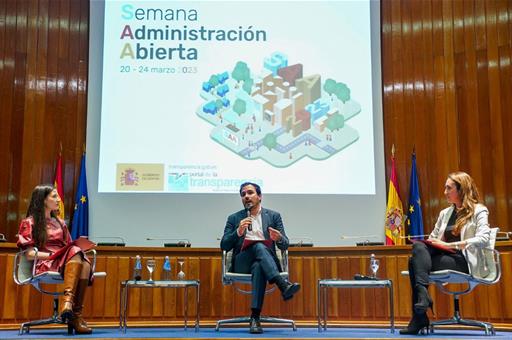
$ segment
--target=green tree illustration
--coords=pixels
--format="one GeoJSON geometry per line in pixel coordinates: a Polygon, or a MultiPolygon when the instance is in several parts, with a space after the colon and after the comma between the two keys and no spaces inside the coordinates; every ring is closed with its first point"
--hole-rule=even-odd
{"type": "Polygon", "coordinates": [[[232,77],[239,82],[244,81],[250,78],[250,71],[246,63],[241,61],[238,61],[232,73],[232,77]]]}
{"type": "Polygon", "coordinates": [[[215,102],[216,107],[219,112],[223,107],[223,103],[221,99],[217,99],[215,102]]]}
{"type": "Polygon", "coordinates": [[[345,83],[337,83],[335,89],[335,94],[339,100],[340,100],[344,103],[346,103],[346,101],[350,100],[350,90],[345,83]]]}
{"type": "Polygon", "coordinates": [[[244,113],[246,112],[246,102],[240,99],[236,99],[233,106],[233,111],[237,113],[240,116],[244,113]]]}
{"type": "Polygon", "coordinates": [[[333,115],[327,120],[327,128],[332,131],[337,130],[338,130],[344,126],[344,118],[341,114],[337,113],[333,115]]]}
{"type": "Polygon", "coordinates": [[[264,137],[263,141],[263,145],[267,147],[270,151],[271,150],[277,146],[277,138],[273,133],[269,133],[264,137]]]}
{"type": "Polygon", "coordinates": [[[218,76],[216,75],[212,75],[209,80],[209,82],[212,86],[212,88],[215,88],[219,83],[218,76]]]}
{"type": "Polygon", "coordinates": [[[324,91],[328,93],[332,100],[332,95],[334,94],[336,87],[336,81],[330,78],[326,80],[324,84],[324,91]]]}
{"type": "Polygon", "coordinates": [[[242,87],[244,91],[250,95],[251,94],[254,81],[252,78],[249,78],[244,81],[243,87],[242,87]]]}

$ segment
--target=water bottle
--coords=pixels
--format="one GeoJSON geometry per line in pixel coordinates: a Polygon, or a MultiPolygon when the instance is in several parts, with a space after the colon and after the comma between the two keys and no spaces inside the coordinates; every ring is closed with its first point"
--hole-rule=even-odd
{"type": "Polygon", "coordinates": [[[375,254],[372,253],[370,256],[370,261],[369,263],[370,271],[373,272],[373,268],[375,261],[376,257],[375,259],[375,254]]]}
{"type": "Polygon", "coordinates": [[[374,254],[371,254],[370,259],[370,268],[372,272],[372,275],[373,279],[377,279],[377,274],[379,267],[380,263],[379,259],[376,259],[374,254]]]}
{"type": "Polygon", "coordinates": [[[169,256],[165,256],[165,258],[163,266],[163,271],[162,280],[166,281],[170,281],[171,279],[171,265],[170,261],[169,256]]]}
{"type": "Polygon", "coordinates": [[[142,266],[141,258],[140,255],[136,255],[135,261],[134,270],[133,276],[135,281],[137,281],[141,280],[142,266]]]}

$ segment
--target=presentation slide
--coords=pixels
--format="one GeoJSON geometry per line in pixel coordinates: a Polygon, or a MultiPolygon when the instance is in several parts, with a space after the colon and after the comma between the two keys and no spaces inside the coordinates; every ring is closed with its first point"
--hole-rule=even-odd
{"type": "Polygon", "coordinates": [[[243,208],[238,191],[241,182],[248,180],[261,184],[263,206],[281,213],[290,242],[310,242],[317,246],[353,245],[358,242],[383,240],[386,196],[382,117],[382,92],[380,54],[380,3],[373,1],[95,1],[90,2],[90,28],[87,139],[87,159],[91,239],[100,242],[123,240],[129,246],[161,246],[165,243],[186,239],[195,247],[219,247],[227,216],[243,208]]]}
{"type": "Polygon", "coordinates": [[[370,1],[105,1],[102,63],[98,193],[236,193],[241,183],[248,180],[259,183],[267,194],[311,194],[376,195],[376,185],[374,104],[372,94],[372,70],[370,1]]]}

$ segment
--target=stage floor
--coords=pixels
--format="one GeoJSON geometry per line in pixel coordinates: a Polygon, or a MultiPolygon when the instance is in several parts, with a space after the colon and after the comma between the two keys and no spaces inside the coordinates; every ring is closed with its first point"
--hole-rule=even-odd
{"type": "MultiPolygon", "coordinates": [[[[417,339],[423,336],[401,336],[397,329],[395,334],[391,333],[389,329],[379,328],[329,328],[324,332],[319,333],[317,328],[298,328],[295,332],[288,328],[265,328],[263,334],[255,335],[249,334],[247,328],[224,328],[217,332],[212,328],[201,328],[197,333],[192,329],[185,331],[180,328],[142,328],[132,327],[124,334],[116,328],[94,328],[94,333],[90,335],[67,336],[67,332],[64,328],[42,329],[32,329],[30,333],[19,336],[17,330],[0,330],[0,339],[77,339],[81,338],[94,339],[242,339],[246,338],[273,339],[359,339],[388,339],[392,338],[409,339],[417,339]]],[[[498,331],[495,336],[485,336],[483,331],[477,330],[459,330],[437,329],[434,334],[425,335],[424,337],[430,339],[512,339],[512,332],[498,331]]]]}

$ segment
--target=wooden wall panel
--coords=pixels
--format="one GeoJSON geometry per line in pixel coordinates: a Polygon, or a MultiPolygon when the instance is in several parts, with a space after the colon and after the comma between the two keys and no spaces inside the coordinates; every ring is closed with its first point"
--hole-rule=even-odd
{"type": "MultiPolygon", "coordinates": [[[[391,144],[395,144],[400,193],[404,201],[408,194],[410,152],[416,147],[424,214],[427,231],[431,228],[444,201],[442,188],[447,172],[458,169],[469,171],[477,181],[491,213],[491,222],[508,231],[511,220],[512,173],[505,171],[512,166],[512,146],[507,136],[512,127],[511,69],[511,2],[506,0],[468,1],[398,0],[383,0],[382,5],[382,54],[386,171],[389,176],[391,144]]],[[[38,183],[52,181],[59,145],[63,144],[65,205],[69,217],[71,210],[82,147],[85,142],[89,4],[87,0],[51,1],[47,0],[11,1],[2,0],[0,4],[0,123],[3,128],[0,137],[0,231],[13,241],[20,217],[24,214],[31,189],[38,183]]]]}
{"type": "MultiPolygon", "coordinates": [[[[89,322],[113,325],[118,324],[119,306],[119,282],[132,276],[133,256],[141,253],[144,259],[151,257],[157,259],[157,269],[154,274],[155,279],[160,278],[164,255],[170,255],[173,278],[177,273],[177,258],[184,256],[186,264],[184,268],[187,278],[197,278],[201,280],[200,300],[200,318],[206,323],[210,324],[218,319],[249,314],[250,297],[236,292],[234,287],[221,285],[220,250],[203,248],[182,250],[155,248],[131,248],[120,249],[106,247],[99,249],[97,271],[107,271],[107,278],[98,278],[86,296],[84,314],[89,322]]],[[[406,269],[410,250],[408,246],[394,247],[363,247],[315,248],[306,249],[294,248],[290,251],[290,273],[292,281],[299,281],[303,287],[290,302],[283,302],[277,290],[266,296],[263,314],[290,318],[310,324],[315,324],[317,316],[317,281],[321,278],[351,279],[355,273],[369,274],[368,259],[372,252],[382,261],[378,276],[392,279],[395,291],[394,300],[396,321],[405,323],[410,318],[411,308],[409,279],[399,274],[406,269]]],[[[29,286],[19,287],[13,282],[11,274],[15,249],[14,244],[0,245],[0,265],[7,270],[0,272],[0,327],[14,326],[26,320],[46,317],[51,312],[52,299],[39,293],[29,286]]],[[[512,288],[508,283],[512,278],[512,242],[498,243],[501,254],[503,275],[498,285],[488,287],[480,286],[472,293],[461,298],[461,307],[463,316],[492,322],[512,327],[512,309],[509,302],[512,298],[512,288]]],[[[347,323],[386,324],[389,317],[389,303],[386,289],[329,289],[328,318],[333,323],[347,323]]],[[[183,290],[131,289],[128,310],[128,322],[143,324],[156,323],[179,324],[183,322],[184,303],[188,304],[190,315],[195,312],[194,290],[190,288],[188,300],[184,299],[183,290]]],[[[447,318],[453,314],[452,299],[431,286],[430,291],[435,301],[433,319],[447,318]]],[[[148,273],[144,268],[143,277],[147,277],[148,273]]]]}
{"type": "Polygon", "coordinates": [[[395,145],[398,177],[402,201],[407,204],[412,149],[416,147],[418,172],[426,233],[431,230],[439,212],[446,205],[442,190],[448,172],[459,170],[468,172],[475,178],[485,204],[490,208],[490,223],[499,226],[502,231],[512,231],[512,186],[510,169],[512,165],[512,146],[510,135],[512,120],[511,89],[512,75],[511,69],[512,2],[505,0],[419,0],[415,1],[399,0],[382,0],[381,5],[381,23],[384,117],[384,127],[387,179],[390,174],[391,145],[395,145]]]}
{"type": "Polygon", "coordinates": [[[71,213],[83,146],[85,142],[88,48],[89,0],[1,0],[0,5],[0,209],[0,230],[10,241],[14,241],[20,218],[24,216],[33,187],[40,183],[52,183],[59,150],[62,144],[64,195],[67,220],[71,213]]]}

